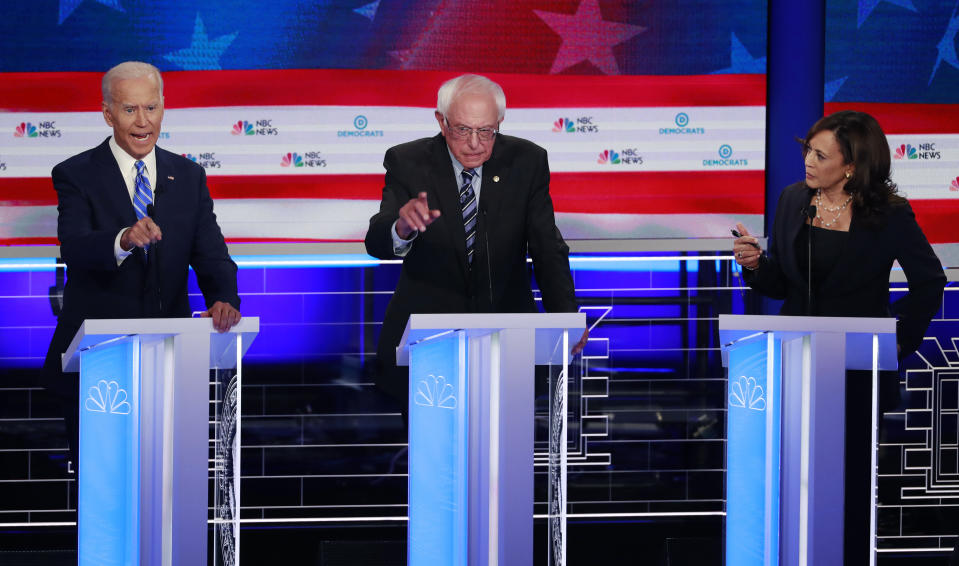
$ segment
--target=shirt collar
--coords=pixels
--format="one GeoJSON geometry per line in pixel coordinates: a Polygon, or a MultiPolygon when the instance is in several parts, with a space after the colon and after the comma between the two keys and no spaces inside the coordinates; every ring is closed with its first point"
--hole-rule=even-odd
{"type": "MultiPolygon", "coordinates": [[[[108,143],[112,153],[122,173],[126,176],[131,170],[135,170],[135,164],[137,160],[131,156],[117,144],[113,136],[111,136],[108,143]]],[[[142,160],[146,166],[148,174],[154,176],[156,175],[156,149],[155,146],[142,160]]]]}

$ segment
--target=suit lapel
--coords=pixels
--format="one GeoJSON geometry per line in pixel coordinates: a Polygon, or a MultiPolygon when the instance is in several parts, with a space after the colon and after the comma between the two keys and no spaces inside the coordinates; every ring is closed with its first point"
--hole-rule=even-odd
{"type": "Polygon", "coordinates": [[[174,189],[176,185],[175,169],[172,154],[156,146],[155,152],[156,160],[156,186],[154,189],[154,206],[158,217],[162,218],[162,213],[164,209],[164,202],[170,200],[171,193],[174,189]]]}
{"type": "Polygon", "coordinates": [[[447,218],[445,223],[448,233],[448,237],[453,246],[458,262],[464,274],[468,272],[468,265],[466,257],[465,231],[462,220],[462,211],[460,207],[458,198],[459,188],[454,179],[455,173],[446,143],[441,134],[433,138],[434,143],[431,154],[430,180],[435,192],[442,218],[447,218]]]}
{"type": "Polygon", "coordinates": [[[486,210],[486,214],[492,214],[497,211],[503,200],[504,186],[509,183],[509,168],[500,157],[503,153],[503,138],[496,140],[490,159],[483,165],[483,175],[480,198],[482,207],[486,210]]]}
{"type": "Polygon", "coordinates": [[[785,244],[782,251],[788,259],[783,266],[789,279],[806,282],[807,274],[800,271],[796,249],[797,238],[806,218],[804,211],[808,204],[809,190],[802,190],[797,192],[798,196],[794,202],[783,203],[784,210],[776,214],[786,214],[787,223],[784,228],[785,244]]]}
{"type": "Polygon", "coordinates": [[[97,147],[93,158],[97,163],[96,171],[98,176],[96,185],[104,192],[105,202],[109,202],[114,212],[121,220],[122,226],[130,226],[136,222],[136,214],[124,179],[107,141],[97,147]]]}

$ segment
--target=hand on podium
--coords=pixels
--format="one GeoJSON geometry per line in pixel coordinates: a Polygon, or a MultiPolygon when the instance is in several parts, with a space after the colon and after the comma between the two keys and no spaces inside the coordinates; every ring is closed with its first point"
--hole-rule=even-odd
{"type": "Polygon", "coordinates": [[[580,339],[573,347],[571,351],[571,355],[575,355],[580,353],[584,348],[588,340],[589,334],[589,328],[586,328],[580,339]]]}
{"type": "Polygon", "coordinates": [[[240,321],[241,317],[240,312],[227,302],[217,301],[206,311],[199,316],[205,318],[212,318],[214,328],[219,332],[226,332],[240,321]]]}

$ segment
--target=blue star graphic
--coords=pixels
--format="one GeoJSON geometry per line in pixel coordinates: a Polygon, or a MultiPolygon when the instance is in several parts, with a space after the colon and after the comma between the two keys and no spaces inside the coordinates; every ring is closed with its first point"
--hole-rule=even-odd
{"type": "MultiPolygon", "coordinates": [[[[70,16],[79,5],[83,3],[84,0],[60,0],[59,7],[59,18],[58,25],[62,24],[64,20],[70,16]]],[[[99,3],[119,11],[124,11],[118,0],[95,0],[99,3]]]]}
{"type": "Polygon", "coordinates": [[[937,47],[939,53],[928,83],[930,85],[934,78],[941,62],[944,61],[954,68],[959,69],[959,57],[956,50],[955,43],[956,36],[959,31],[959,18],[954,15],[950,20],[946,31],[943,37],[938,44],[937,47]]]}
{"type": "Polygon", "coordinates": [[[911,0],[859,0],[858,5],[857,29],[861,27],[865,21],[876,7],[880,3],[884,1],[910,10],[914,12],[918,12],[911,0]]]}
{"type": "Polygon", "coordinates": [[[731,33],[730,67],[715,71],[711,74],[764,74],[766,71],[766,57],[757,58],[753,58],[746,48],[738,39],[735,33],[731,33]]]}
{"type": "Polygon", "coordinates": [[[378,7],[380,3],[380,0],[376,0],[376,1],[354,9],[354,12],[363,16],[367,18],[372,22],[375,18],[378,7]]]}
{"type": "Polygon", "coordinates": [[[838,79],[828,82],[824,86],[824,101],[828,102],[832,100],[835,96],[844,83],[848,78],[848,76],[845,76],[838,79]]]}
{"type": "Polygon", "coordinates": [[[236,37],[238,32],[234,32],[230,34],[221,36],[213,40],[209,39],[199,13],[197,13],[194,31],[190,47],[178,50],[163,56],[167,60],[179,65],[183,70],[221,70],[219,60],[223,53],[236,37]]]}

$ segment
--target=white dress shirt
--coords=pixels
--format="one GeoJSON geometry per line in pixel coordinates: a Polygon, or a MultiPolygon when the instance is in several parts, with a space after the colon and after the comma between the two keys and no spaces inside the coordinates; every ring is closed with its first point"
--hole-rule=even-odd
{"type": "MultiPolygon", "coordinates": [[[[116,143],[115,139],[111,136],[108,143],[123,178],[132,204],[134,197],[137,172],[135,164],[137,160],[129,154],[116,143]]],[[[156,187],[156,156],[154,147],[149,154],[142,159],[145,165],[145,174],[150,183],[151,191],[156,187]]],[[[115,238],[114,252],[118,266],[132,253],[132,249],[128,251],[122,249],[120,245],[121,236],[128,228],[122,228],[115,238]]]]}

